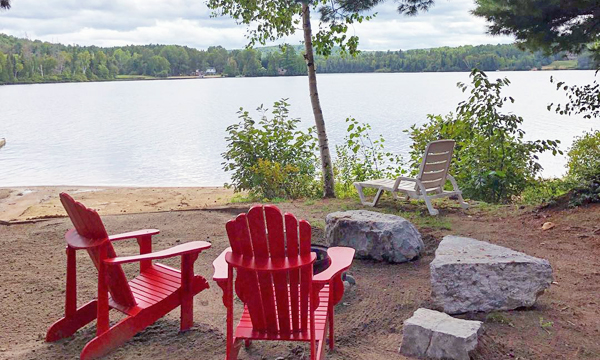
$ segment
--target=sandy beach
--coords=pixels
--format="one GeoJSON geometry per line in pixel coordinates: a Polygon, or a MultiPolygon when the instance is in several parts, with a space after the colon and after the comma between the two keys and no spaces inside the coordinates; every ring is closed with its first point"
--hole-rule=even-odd
{"type": "Polygon", "coordinates": [[[230,202],[234,195],[233,190],[220,187],[160,187],[156,188],[146,187],[120,187],[40,186],[33,187],[0,188],[0,223],[11,223],[31,221],[47,218],[66,216],[58,196],[62,192],[66,192],[77,197],[81,201],[85,202],[87,206],[95,209],[102,215],[129,213],[140,213],[200,209],[210,207],[221,206],[230,202]]]}

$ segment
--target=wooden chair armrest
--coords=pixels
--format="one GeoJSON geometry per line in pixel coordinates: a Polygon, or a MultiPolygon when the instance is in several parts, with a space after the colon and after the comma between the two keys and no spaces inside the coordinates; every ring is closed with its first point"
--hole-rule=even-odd
{"type": "Polygon", "coordinates": [[[145,230],[141,230],[124,233],[120,234],[110,235],[109,238],[110,241],[114,241],[137,238],[144,236],[152,236],[160,233],[161,232],[157,229],[143,229],[145,230]]]}
{"type": "Polygon", "coordinates": [[[217,282],[222,281],[227,281],[228,277],[228,265],[225,259],[226,254],[232,251],[230,246],[222,252],[213,262],[213,266],[214,270],[213,280],[217,282]]]}
{"type": "Polygon", "coordinates": [[[104,260],[105,263],[109,265],[115,265],[134,262],[137,262],[145,260],[154,260],[189,254],[198,253],[211,247],[210,243],[203,241],[195,241],[183,244],[167,249],[151,253],[140,255],[121,257],[117,257],[104,260]]]}
{"type": "Polygon", "coordinates": [[[355,252],[355,249],[347,247],[333,247],[329,248],[327,252],[331,260],[330,266],[324,271],[318,274],[313,277],[313,282],[318,283],[327,283],[331,281],[336,276],[341,275],[342,272],[346,270],[351,266],[355,252]]]}
{"type": "Polygon", "coordinates": [[[260,258],[245,256],[238,254],[234,254],[228,251],[225,255],[226,262],[236,268],[253,271],[264,272],[274,272],[288,270],[298,269],[304,266],[312,265],[316,259],[316,254],[311,252],[309,255],[300,256],[293,258],[288,257],[282,258],[260,258]]]}

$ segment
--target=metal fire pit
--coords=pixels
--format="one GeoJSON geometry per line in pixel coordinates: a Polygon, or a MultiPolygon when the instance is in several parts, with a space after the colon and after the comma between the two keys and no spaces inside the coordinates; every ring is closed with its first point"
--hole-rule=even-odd
{"type": "Polygon", "coordinates": [[[330,259],[327,253],[328,247],[321,245],[311,244],[311,251],[316,253],[317,257],[316,261],[313,265],[313,274],[315,275],[322,272],[327,269],[330,265],[330,259]]]}

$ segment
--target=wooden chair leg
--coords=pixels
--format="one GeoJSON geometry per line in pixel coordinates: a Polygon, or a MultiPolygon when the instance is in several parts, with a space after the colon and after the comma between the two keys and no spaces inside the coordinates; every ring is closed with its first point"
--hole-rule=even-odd
{"type": "Polygon", "coordinates": [[[132,317],[125,318],[106,331],[96,337],[85,346],[81,354],[80,360],[87,360],[96,359],[108,353],[122,345],[148,326],[155,322],[165,314],[158,312],[145,310],[132,317]]]}
{"type": "Polygon", "coordinates": [[[46,336],[46,342],[52,342],[71,336],[79,329],[96,319],[97,313],[97,301],[95,300],[82,306],[73,314],[65,317],[55,322],[48,330],[46,336]]]}
{"type": "Polygon", "coordinates": [[[107,250],[106,246],[100,246],[100,260],[98,264],[98,293],[97,316],[97,337],[109,330],[109,300],[107,280],[106,267],[107,266],[104,262],[107,250]]]}
{"type": "Polygon", "coordinates": [[[233,290],[234,276],[233,267],[229,264],[228,271],[228,278],[226,294],[227,320],[226,348],[226,360],[237,360],[240,348],[242,344],[242,339],[237,339],[234,337],[233,312],[234,308],[233,299],[233,290]]]}
{"type": "Polygon", "coordinates": [[[335,343],[334,336],[334,311],[333,306],[331,301],[329,304],[328,314],[329,340],[329,346],[330,350],[334,350],[334,341],[335,343]]]}
{"type": "Polygon", "coordinates": [[[181,297],[180,299],[181,303],[181,316],[180,331],[188,331],[193,325],[193,294],[192,287],[194,278],[193,265],[199,254],[189,254],[187,255],[183,255],[181,259],[181,287],[180,291],[181,297]]]}

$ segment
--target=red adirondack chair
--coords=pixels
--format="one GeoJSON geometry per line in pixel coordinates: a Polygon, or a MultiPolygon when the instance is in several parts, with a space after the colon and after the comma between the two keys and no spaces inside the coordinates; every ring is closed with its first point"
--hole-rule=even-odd
{"type": "Polygon", "coordinates": [[[51,342],[70,336],[83,326],[97,318],[97,335],[85,346],[81,354],[81,359],[93,359],[101,356],[121,345],[145,328],[181,304],[181,331],[188,330],[193,324],[193,296],[209,287],[207,281],[193,272],[193,265],[201,251],[210,248],[211,244],[203,241],[195,241],[176,246],[170,249],[152,252],[152,236],[158,234],[160,230],[150,229],[109,236],[97,212],[84,206],[65,193],[60,193],[60,199],[75,228],[68,231],[65,236],[67,243],[67,267],[65,317],[57,321],[47,330],[46,341],[51,342]],[[86,249],[98,271],[98,298],[77,309],[76,278],[76,250],[86,249]],[[136,239],[140,247],[140,256],[117,257],[111,242],[126,239],[136,239]],[[140,275],[128,282],[120,264],[140,262],[140,275]],[[168,258],[181,255],[181,271],[152,261],[158,259],[168,258]],[[109,327],[109,312],[110,308],[120,311],[128,316],[111,327],[109,327]]]}
{"type": "Polygon", "coordinates": [[[333,330],[334,326],[333,308],[341,299],[344,291],[341,274],[350,267],[355,250],[351,248],[337,247],[328,249],[331,265],[323,272],[313,276],[312,266],[317,256],[311,252],[311,227],[305,220],[298,221],[294,215],[287,213],[283,215],[277,206],[255,206],[246,214],[242,214],[225,224],[231,247],[225,250],[213,263],[215,270],[214,279],[224,292],[223,301],[227,309],[227,360],[236,360],[243,340],[247,348],[252,340],[310,341],[311,360],[321,359],[323,355],[325,335],[329,329],[329,347],[334,348],[333,330]],[[234,334],[233,323],[233,289],[244,304],[244,312],[234,334]],[[238,271],[234,285],[234,269],[238,271]]]}

